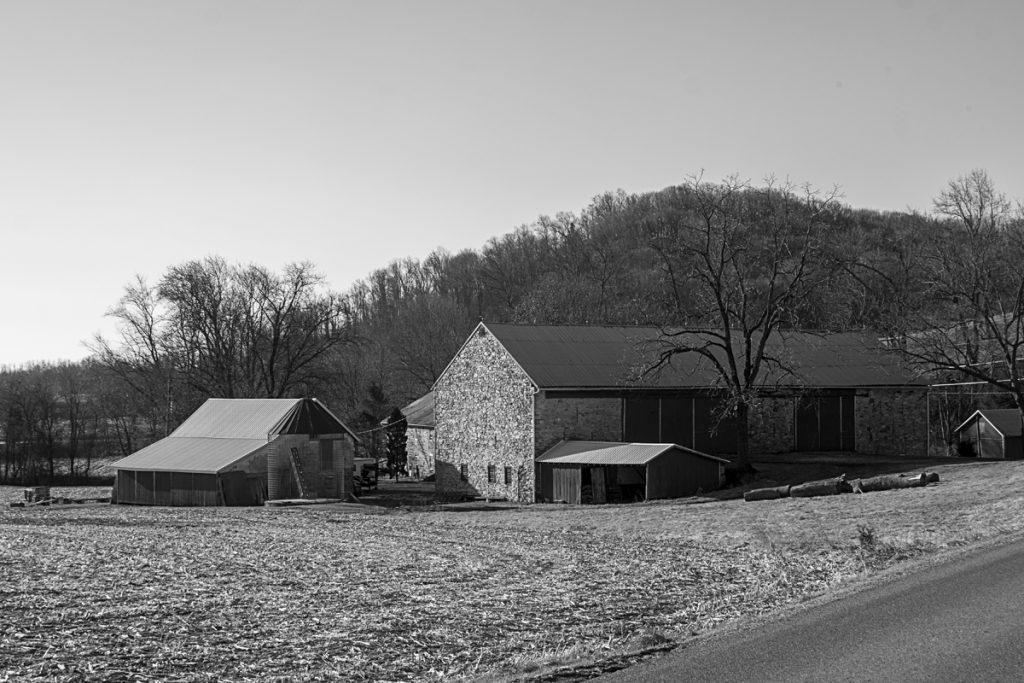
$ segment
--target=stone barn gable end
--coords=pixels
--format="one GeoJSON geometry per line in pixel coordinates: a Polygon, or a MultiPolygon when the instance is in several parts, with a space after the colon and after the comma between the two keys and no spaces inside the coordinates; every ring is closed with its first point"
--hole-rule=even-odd
{"type": "Polygon", "coordinates": [[[535,385],[524,370],[482,322],[470,336],[434,385],[435,424],[435,474],[437,492],[444,497],[470,496],[531,502],[535,499],[533,424],[535,385]]]}

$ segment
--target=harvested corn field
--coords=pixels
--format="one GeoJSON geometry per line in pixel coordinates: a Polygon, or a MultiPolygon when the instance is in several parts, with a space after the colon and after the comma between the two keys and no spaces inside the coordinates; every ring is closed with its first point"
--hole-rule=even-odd
{"type": "Polygon", "coordinates": [[[945,483],[918,489],[853,496],[750,503],[727,501],[697,505],[666,503],[596,508],[543,506],[463,512],[397,510],[369,515],[356,505],[276,509],[172,509],[92,505],[0,509],[0,680],[73,681],[169,680],[173,681],[310,680],[396,681],[500,678],[526,675],[548,661],[584,659],[683,639],[726,621],[762,613],[821,591],[884,560],[888,561],[985,536],[965,530],[943,541],[942,533],[956,519],[990,519],[980,511],[1021,520],[1021,486],[1003,487],[994,500],[979,502],[976,488],[991,488],[992,481],[1024,478],[1022,462],[965,469],[958,489],[945,483]],[[872,523],[869,546],[856,535],[872,523]]]}

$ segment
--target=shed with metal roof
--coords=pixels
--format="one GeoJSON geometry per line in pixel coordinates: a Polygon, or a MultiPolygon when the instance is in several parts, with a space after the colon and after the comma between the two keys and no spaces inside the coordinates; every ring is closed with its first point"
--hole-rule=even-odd
{"type": "Polygon", "coordinates": [[[567,502],[571,504],[628,502],[688,496],[719,488],[724,481],[726,460],[674,444],[603,442],[564,440],[537,457],[540,500],[567,502]]]}
{"type": "Polygon", "coordinates": [[[358,437],[316,399],[209,399],[170,435],[114,463],[116,477],[114,490],[116,502],[126,504],[194,506],[263,504],[267,499],[294,497],[344,497],[351,489],[351,466],[358,437]]]}
{"type": "Polygon", "coordinates": [[[960,452],[965,455],[970,454],[980,458],[1011,459],[1024,459],[1024,439],[1022,439],[1022,416],[1020,410],[1015,409],[978,409],[966,420],[954,430],[960,445],[960,452]]]}

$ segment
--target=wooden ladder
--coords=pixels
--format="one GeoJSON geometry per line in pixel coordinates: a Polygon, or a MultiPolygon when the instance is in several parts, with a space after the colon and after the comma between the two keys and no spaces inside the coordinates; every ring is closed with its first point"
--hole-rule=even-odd
{"type": "Polygon", "coordinates": [[[298,448],[292,447],[290,450],[290,458],[292,469],[299,492],[299,497],[306,499],[315,497],[312,490],[307,481],[302,465],[298,456],[298,448]]]}

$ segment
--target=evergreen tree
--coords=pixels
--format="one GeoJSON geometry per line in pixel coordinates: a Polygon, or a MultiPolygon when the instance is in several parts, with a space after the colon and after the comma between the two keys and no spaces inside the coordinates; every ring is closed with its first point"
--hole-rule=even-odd
{"type": "Polygon", "coordinates": [[[406,473],[407,457],[407,420],[399,408],[395,407],[389,416],[385,432],[385,443],[387,463],[394,479],[399,473],[406,473]]]}

